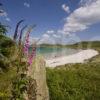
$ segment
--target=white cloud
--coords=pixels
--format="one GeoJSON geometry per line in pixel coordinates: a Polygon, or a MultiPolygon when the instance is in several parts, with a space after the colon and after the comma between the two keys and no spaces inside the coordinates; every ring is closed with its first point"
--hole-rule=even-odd
{"type": "Polygon", "coordinates": [[[0,16],[5,16],[6,17],[8,15],[6,11],[5,13],[5,11],[1,9],[0,12],[0,16]]]}
{"type": "Polygon", "coordinates": [[[63,31],[67,33],[71,33],[79,31],[82,31],[88,28],[90,25],[100,22],[100,0],[94,0],[96,1],[93,0],[93,2],[91,2],[91,4],[83,6],[82,6],[77,9],[72,13],[69,15],[70,16],[66,18],[66,21],[63,28],[63,31]]]}
{"type": "Polygon", "coordinates": [[[61,36],[57,34],[56,34],[51,35],[55,38],[60,38],[61,36]]]}
{"type": "Polygon", "coordinates": [[[92,3],[98,1],[96,0],[80,0],[80,4],[83,6],[90,5],[92,3]]]}
{"type": "Polygon", "coordinates": [[[43,37],[44,38],[49,38],[49,35],[48,34],[44,34],[43,37]]]}
{"type": "MultiPolygon", "coordinates": [[[[100,0],[81,0],[81,2],[79,3],[81,3],[80,7],[76,9],[65,19],[65,23],[62,29],[56,31],[50,30],[52,31],[47,31],[43,36],[41,40],[43,41],[40,43],[51,43],[52,45],[52,41],[54,43],[66,43],[65,41],[69,42],[68,41],[68,40],[70,41],[74,40],[72,41],[80,41],[80,40],[75,34],[76,32],[81,31],[88,29],[91,25],[98,23],[100,23],[100,0]],[[72,34],[73,32],[74,34],[74,35],[72,34]]],[[[64,5],[63,6],[64,8],[64,5]]]]}
{"type": "Polygon", "coordinates": [[[26,2],[24,2],[24,6],[28,8],[30,8],[30,4],[26,2]]]}
{"type": "Polygon", "coordinates": [[[6,17],[6,21],[10,22],[12,20],[10,18],[6,17]]]}
{"type": "Polygon", "coordinates": [[[11,21],[9,17],[8,18],[8,13],[2,9],[0,11],[0,17],[1,15],[4,19],[5,18],[6,21],[10,22],[11,21]]]}
{"type": "Polygon", "coordinates": [[[63,3],[62,8],[65,12],[69,13],[70,11],[69,7],[65,4],[64,5],[63,3]]]}
{"type": "Polygon", "coordinates": [[[31,45],[35,43],[40,39],[36,37],[30,37],[29,40],[29,44],[31,45]]]}
{"type": "Polygon", "coordinates": [[[54,31],[50,32],[50,30],[48,35],[48,31],[44,34],[43,35],[38,43],[39,44],[44,44],[42,43],[47,44],[55,44],[55,39],[51,36],[54,34],[50,34],[54,31]]]}
{"type": "Polygon", "coordinates": [[[49,30],[45,33],[50,34],[54,34],[54,30],[49,30]]]}
{"type": "MultiPolygon", "coordinates": [[[[64,31],[60,30],[55,31],[53,30],[47,30],[49,31],[45,32],[45,35],[44,33],[40,39],[39,44],[44,44],[42,43],[47,44],[64,44],[64,43],[67,37],[68,38],[68,36],[70,37],[74,36],[68,33],[66,34],[65,35],[64,31]]],[[[67,39],[67,40],[68,40],[68,39],[67,39]]]]}

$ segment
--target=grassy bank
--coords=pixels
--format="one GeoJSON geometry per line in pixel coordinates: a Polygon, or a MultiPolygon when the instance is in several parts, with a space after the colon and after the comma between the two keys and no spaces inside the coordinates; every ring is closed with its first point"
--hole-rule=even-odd
{"type": "Polygon", "coordinates": [[[47,67],[47,81],[49,89],[50,95],[50,100],[100,100],[100,63],[89,63],[87,64],[74,64],[62,66],[59,67],[54,69],[48,69],[47,67]]]}
{"type": "MultiPolygon", "coordinates": [[[[47,81],[49,89],[50,95],[50,100],[100,100],[100,54],[87,61],[83,64],[68,64],[61,66],[56,67],[58,68],[53,69],[47,68],[47,81]]],[[[84,49],[91,48],[99,51],[100,53],[100,43],[99,41],[96,41],[92,42],[84,42],[78,43],[71,45],[67,45],[66,47],[78,49],[76,48],[80,48],[79,47],[80,44],[83,50],[84,49]]]]}

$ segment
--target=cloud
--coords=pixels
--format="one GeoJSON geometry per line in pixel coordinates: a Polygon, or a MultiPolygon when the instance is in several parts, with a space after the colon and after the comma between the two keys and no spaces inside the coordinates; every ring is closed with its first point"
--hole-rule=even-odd
{"type": "Polygon", "coordinates": [[[30,4],[26,2],[24,2],[24,6],[28,8],[30,8],[30,4]]]}
{"type": "Polygon", "coordinates": [[[63,37],[61,32],[60,31],[48,30],[48,31],[44,33],[40,39],[39,44],[58,44],[62,43],[63,37]]]}
{"type": "Polygon", "coordinates": [[[56,34],[51,35],[55,38],[60,38],[61,36],[57,34],[56,34]]]}
{"type": "Polygon", "coordinates": [[[11,21],[9,17],[8,18],[8,13],[2,9],[0,11],[0,17],[1,15],[4,19],[5,18],[6,21],[10,22],[11,21]]]}
{"type": "Polygon", "coordinates": [[[55,44],[55,40],[52,35],[54,34],[50,34],[54,31],[48,31],[44,34],[43,34],[39,42],[37,43],[40,44],[55,44]]]}
{"type": "Polygon", "coordinates": [[[6,17],[6,19],[5,17],[6,21],[10,22],[12,20],[10,18],[6,17]]]}
{"type": "Polygon", "coordinates": [[[43,37],[45,38],[49,38],[49,35],[48,34],[44,34],[43,37]]]}
{"type": "Polygon", "coordinates": [[[0,12],[0,16],[5,16],[6,17],[8,15],[6,11],[5,13],[5,11],[1,9],[0,12]]]}
{"type": "Polygon", "coordinates": [[[74,33],[78,31],[82,31],[90,27],[90,25],[100,22],[100,0],[94,0],[96,1],[92,0],[91,3],[92,4],[84,3],[87,4],[87,5],[82,6],[77,9],[66,18],[66,21],[64,25],[63,30],[65,33],[73,33],[74,31],[74,33]]]}
{"type": "Polygon", "coordinates": [[[69,7],[65,4],[64,5],[63,3],[62,8],[65,12],[70,13],[70,11],[69,7]]]}
{"type": "Polygon", "coordinates": [[[53,37],[53,36],[55,32],[54,30],[49,30],[43,34],[39,42],[39,44],[43,44],[44,42],[44,44],[48,43],[53,44],[55,43],[55,41],[53,37]]]}
{"type": "Polygon", "coordinates": [[[64,44],[76,42],[79,42],[81,40],[74,34],[72,34],[68,35],[68,36],[63,34],[59,32],[55,32],[55,33],[51,35],[52,34],[48,34],[47,31],[41,38],[41,40],[37,43],[40,44],[64,44]]]}
{"type": "MultiPolygon", "coordinates": [[[[65,23],[62,29],[59,30],[59,29],[56,31],[51,30],[50,32],[50,30],[45,33],[41,39],[41,43],[51,43],[49,44],[59,43],[63,44],[73,40],[74,41],[80,41],[80,39],[74,34],[77,32],[79,32],[87,29],[92,25],[98,23],[100,23],[100,0],[81,0],[80,5],[80,7],[76,9],[71,13],[70,14],[69,16],[65,18],[65,23]]],[[[63,5],[63,8],[67,6],[63,5]]]]}
{"type": "Polygon", "coordinates": [[[36,37],[30,37],[29,40],[29,44],[31,45],[35,43],[40,39],[36,37]]]}
{"type": "Polygon", "coordinates": [[[49,30],[45,33],[50,34],[54,34],[56,32],[53,30],[49,30]]]}
{"type": "Polygon", "coordinates": [[[49,35],[45,34],[44,34],[39,42],[39,44],[45,43],[49,43],[48,42],[50,38],[49,35]]]}
{"type": "Polygon", "coordinates": [[[80,5],[84,6],[89,5],[92,3],[98,1],[96,0],[80,0],[79,4],[80,2],[80,5]]]}

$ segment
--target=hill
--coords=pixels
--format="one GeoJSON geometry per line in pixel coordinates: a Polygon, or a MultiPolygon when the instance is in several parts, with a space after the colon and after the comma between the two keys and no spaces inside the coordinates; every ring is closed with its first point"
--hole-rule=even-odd
{"type": "Polygon", "coordinates": [[[83,49],[86,48],[95,48],[93,49],[98,48],[100,47],[100,41],[81,41],[83,42],[79,42],[71,45],[65,45],[68,47],[75,48],[82,47],[83,49]]]}
{"type": "Polygon", "coordinates": [[[80,41],[82,42],[78,42],[73,44],[65,44],[67,45],[59,44],[41,44],[37,46],[44,47],[44,46],[47,47],[56,47],[54,46],[63,47],[71,47],[76,48],[80,45],[84,48],[86,48],[88,46],[95,47],[99,47],[100,45],[100,41],[80,41]]]}

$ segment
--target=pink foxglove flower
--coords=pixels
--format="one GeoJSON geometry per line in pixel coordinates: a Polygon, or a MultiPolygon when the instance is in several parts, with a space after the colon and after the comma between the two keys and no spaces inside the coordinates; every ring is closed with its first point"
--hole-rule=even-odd
{"type": "Polygon", "coordinates": [[[29,39],[30,33],[32,29],[30,28],[27,33],[25,39],[24,49],[24,53],[28,59],[28,64],[31,65],[32,63],[33,58],[36,56],[36,47],[33,47],[32,51],[33,52],[29,54],[29,50],[30,46],[29,43],[29,39]]]}
{"type": "Polygon", "coordinates": [[[36,47],[33,47],[32,52],[29,57],[28,61],[29,65],[31,65],[33,60],[36,56],[36,47]]]}
{"type": "Polygon", "coordinates": [[[28,54],[29,50],[28,51],[29,47],[29,31],[26,35],[26,37],[24,47],[24,55],[25,53],[28,58],[28,54]]]}
{"type": "Polygon", "coordinates": [[[29,39],[30,33],[32,29],[33,28],[29,28],[26,34],[24,47],[24,55],[25,53],[28,58],[29,49],[29,45],[30,47],[29,43],[29,39]]]}

